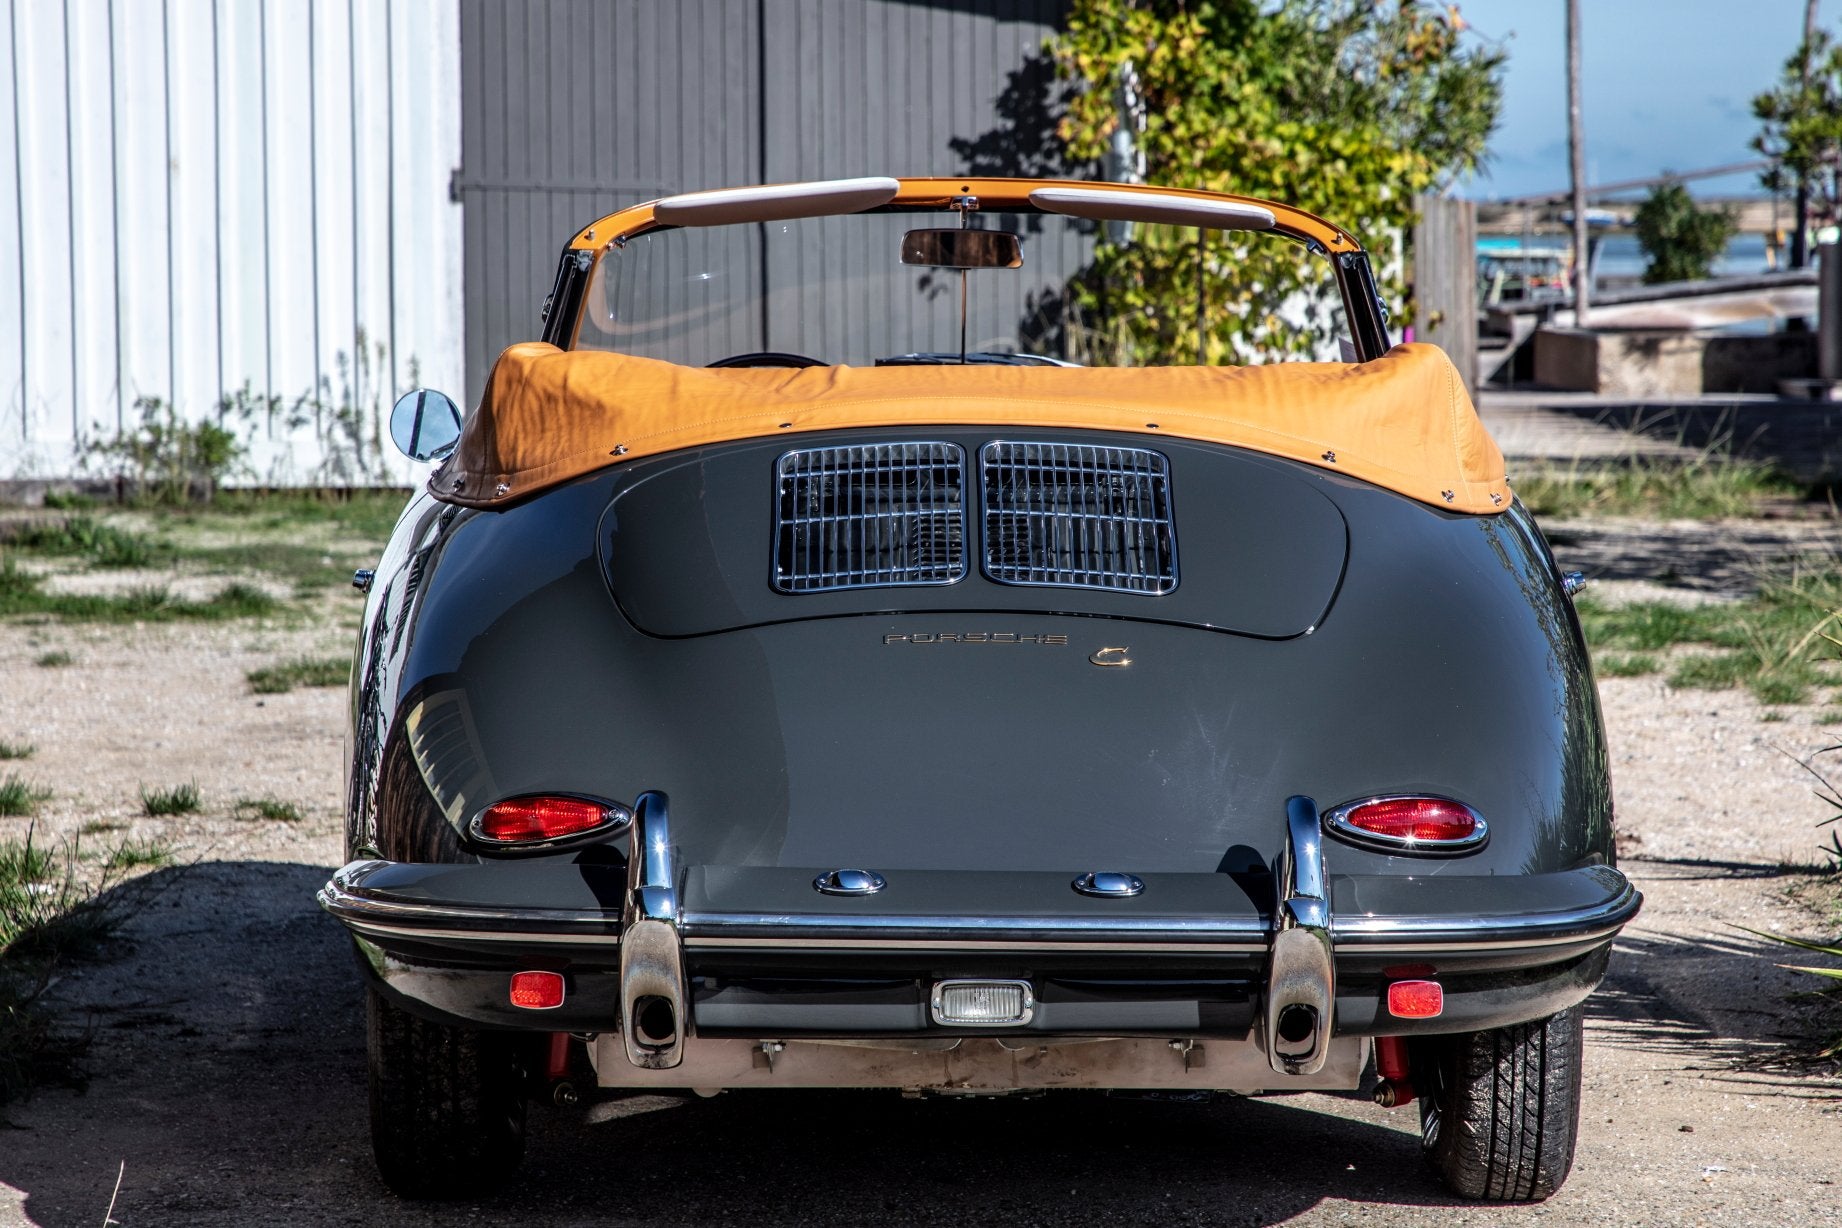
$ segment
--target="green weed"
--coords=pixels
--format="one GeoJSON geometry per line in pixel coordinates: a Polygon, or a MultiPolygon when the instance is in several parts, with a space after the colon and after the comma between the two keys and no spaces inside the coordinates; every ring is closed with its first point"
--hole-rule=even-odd
{"type": "Polygon", "coordinates": [[[124,870],[148,867],[156,867],[171,864],[173,857],[171,847],[155,839],[150,838],[142,840],[125,840],[110,851],[105,860],[105,867],[109,870],[124,870]]]}
{"type": "Polygon", "coordinates": [[[236,817],[293,823],[301,821],[304,816],[298,808],[290,803],[270,798],[244,798],[237,801],[233,811],[236,817]]]}
{"type": "Polygon", "coordinates": [[[1842,645],[1842,568],[1832,560],[1826,566],[1766,580],[1755,597],[1738,602],[1685,606],[1649,601],[1609,607],[1583,597],[1576,607],[1589,643],[1595,651],[1622,650],[1645,653],[1685,644],[1705,645],[1718,651],[1678,659],[1668,678],[1670,686],[1710,689],[1748,688],[1762,703],[1773,705],[1804,703],[1811,692],[1835,681],[1835,648],[1842,645]]]}
{"type": "Polygon", "coordinates": [[[148,538],[99,522],[88,516],[74,516],[62,520],[20,525],[10,536],[9,545],[23,552],[49,556],[80,557],[103,567],[147,567],[161,559],[167,551],[148,538]]]}
{"type": "Polygon", "coordinates": [[[1647,654],[1626,654],[1608,653],[1594,658],[1594,666],[1598,675],[1612,677],[1632,677],[1656,673],[1659,669],[1659,662],[1655,656],[1647,654]]]}
{"type": "Polygon", "coordinates": [[[200,809],[201,799],[199,789],[194,781],[167,789],[148,790],[144,787],[139,791],[143,812],[150,817],[171,816],[195,813],[200,809]]]}
{"type": "Polygon", "coordinates": [[[1636,458],[1602,466],[1575,465],[1564,469],[1540,470],[1515,478],[1515,490],[1526,506],[1538,516],[1567,517],[1619,515],[1688,519],[1710,519],[1753,515],[1763,499],[1801,493],[1801,486],[1767,467],[1711,453],[1685,463],[1636,458]]]}
{"type": "Polygon", "coordinates": [[[33,815],[41,803],[53,796],[50,790],[36,785],[14,773],[10,773],[0,780],[0,816],[14,817],[33,815]]]}
{"type": "Polygon", "coordinates": [[[36,749],[35,745],[25,742],[17,742],[0,739],[0,761],[7,760],[21,760],[29,758],[34,754],[36,749]]]}
{"type": "Polygon", "coordinates": [[[303,658],[247,672],[246,678],[253,692],[259,694],[275,694],[288,692],[296,686],[309,687],[329,687],[345,685],[349,678],[350,664],[345,658],[303,658]]]}
{"type": "Polygon", "coordinates": [[[160,622],[182,620],[215,621],[269,615],[280,609],[280,603],[264,590],[244,583],[231,583],[204,602],[175,597],[165,586],[140,586],[119,594],[55,593],[45,591],[40,577],[20,569],[12,558],[0,558],[0,616],[23,615],[47,616],[68,621],[111,622],[160,622]]]}
{"type": "Polygon", "coordinates": [[[58,668],[67,666],[73,663],[74,657],[67,651],[58,650],[42,654],[33,660],[35,665],[42,668],[58,668]]]}

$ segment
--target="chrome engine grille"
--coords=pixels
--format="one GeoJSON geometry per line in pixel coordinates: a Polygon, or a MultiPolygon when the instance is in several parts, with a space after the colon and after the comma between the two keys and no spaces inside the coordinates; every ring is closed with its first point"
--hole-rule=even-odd
{"type": "Polygon", "coordinates": [[[966,576],[964,450],[949,442],[906,442],[816,449],[786,453],[777,463],[777,515],[774,587],[780,592],[797,593],[875,586],[951,584],[966,576]]]}
{"type": "Polygon", "coordinates": [[[1084,587],[1161,594],[1174,590],[1178,581],[1167,458],[1158,452],[1134,448],[994,440],[980,449],[984,511],[984,571],[994,581],[1010,584],[1084,587]]]}

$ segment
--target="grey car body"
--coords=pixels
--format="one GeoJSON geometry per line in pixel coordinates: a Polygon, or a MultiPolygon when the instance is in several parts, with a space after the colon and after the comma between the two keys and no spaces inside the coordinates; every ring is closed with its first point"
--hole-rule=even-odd
{"type": "MultiPolygon", "coordinates": [[[[1300,461],[1166,435],[963,424],[852,428],[709,444],[606,465],[528,498],[489,508],[412,498],[370,581],[352,688],[346,864],[320,898],[350,930],[379,1010],[421,1038],[487,1036],[518,1057],[519,1092],[805,1086],[996,1092],[1070,1087],[1260,1091],[1356,1087],[1378,1037],[1413,1042],[1401,1094],[1431,1096],[1443,1038],[1497,1036],[1577,1015],[1639,897],[1616,867],[1605,745],[1588,657],[1561,573],[1523,508],[1463,515],[1300,461]],[[1032,445],[1131,449],[1164,457],[1180,578],[1163,594],[998,582],[975,564],[953,583],[783,591],[774,583],[775,477],[787,457],[816,449],[921,447],[962,458],[975,514],[980,459],[1022,438],[1032,445]],[[1488,821],[1487,839],[1447,856],[1376,845],[1323,820],[1347,805],[1392,796],[1459,799],[1488,821]],[[475,819],[496,800],[537,795],[596,799],[621,818],[589,838],[512,851],[480,841],[475,819]],[[990,1025],[942,1022],[941,994],[961,982],[1019,990],[1023,1008],[990,1025]],[[562,1002],[535,1012],[508,1001],[507,977],[526,970],[559,974],[562,1002]],[[1402,980],[1436,982],[1444,1000],[1436,1017],[1391,1015],[1387,987],[1402,980]]],[[[547,335],[565,344],[582,271],[566,252],[547,335]]],[[[1460,1189],[1488,1197],[1541,1197],[1559,1180],[1550,1174],[1510,1189],[1460,1189]]],[[[1373,291],[1364,265],[1341,280],[1346,298],[1373,291]]],[[[393,1185],[419,1188],[379,1147],[393,1185]]]]}

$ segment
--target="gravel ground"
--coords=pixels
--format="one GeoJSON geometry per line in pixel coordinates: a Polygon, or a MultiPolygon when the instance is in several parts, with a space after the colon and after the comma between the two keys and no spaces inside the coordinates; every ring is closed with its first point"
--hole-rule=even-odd
{"type": "MultiPolygon", "coordinates": [[[[1669,690],[1654,678],[1603,683],[1626,863],[1648,898],[1589,1008],[1582,1142],[1570,1184],[1539,1208],[1484,1208],[1452,1201],[1418,1168],[1416,1118],[1350,1097],[1308,1095],[1181,1106],[1068,1095],[1033,1101],[948,1102],[812,1093],[619,1102],[591,1115],[535,1109],[524,1177],[496,1202],[428,1208],[396,1202],[373,1175],[366,1140],[361,987],[338,929],[311,901],[339,855],[342,691],[251,695],[244,672],[292,656],[342,651],[342,632],[246,623],[133,627],[0,626],[0,738],[33,741],[38,753],[11,768],[56,791],[38,819],[38,837],[73,834],[98,819],[125,827],[84,837],[85,847],[154,834],[177,844],[181,863],[118,889],[148,892],[109,961],[71,970],[54,991],[73,1018],[93,1020],[89,1091],[44,1091],[12,1111],[0,1138],[0,1225],[101,1225],[119,1174],[114,1220],[125,1225],[718,1224],[1006,1223],[1010,1224],[1771,1225],[1833,1222],[1842,1203],[1842,1077],[1780,1060],[1827,1023],[1792,994],[1808,983],[1774,966],[1780,952],[1734,926],[1808,933],[1821,923],[1784,897],[1813,853],[1823,809],[1794,759],[1838,740],[1816,708],[1790,708],[1770,724],[1745,694],[1669,690]],[[196,780],[205,803],[195,816],[142,818],[139,792],[196,780]],[[236,800],[275,797],[303,811],[299,824],[234,818],[236,800]],[[50,650],[75,658],[61,669],[32,664],[50,650]]],[[[0,819],[0,837],[24,835],[25,819],[0,819]]]]}

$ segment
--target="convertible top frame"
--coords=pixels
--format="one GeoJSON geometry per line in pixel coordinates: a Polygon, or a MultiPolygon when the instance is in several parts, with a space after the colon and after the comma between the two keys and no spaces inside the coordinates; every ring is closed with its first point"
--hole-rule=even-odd
{"type": "MultiPolygon", "coordinates": [[[[1171,211],[1175,221],[1183,201],[1194,201],[1200,207],[1185,217],[1188,225],[1203,216],[1271,219],[1270,231],[1299,242],[1329,259],[1343,301],[1358,361],[1377,359],[1390,348],[1386,311],[1380,299],[1367,254],[1352,234],[1323,218],[1282,203],[1203,190],[1071,180],[924,177],[877,181],[898,186],[885,200],[881,190],[860,192],[861,207],[804,209],[800,203],[826,200],[828,183],[789,184],[742,190],[754,210],[770,209],[777,200],[786,201],[785,217],[857,211],[948,208],[957,197],[975,196],[983,209],[1019,212],[1046,212],[1031,196],[1045,189],[1078,191],[1082,199],[1081,216],[1096,217],[1103,197],[1118,196],[1120,219],[1149,218],[1148,210],[1171,211]]],[[[576,233],[563,250],[557,279],[544,310],[542,340],[565,349],[572,348],[587,283],[597,258],[636,236],[673,226],[668,219],[688,201],[710,194],[692,193],[638,204],[602,217],[576,233]]],[[[837,187],[872,185],[872,180],[838,181],[837,187]]]]}

